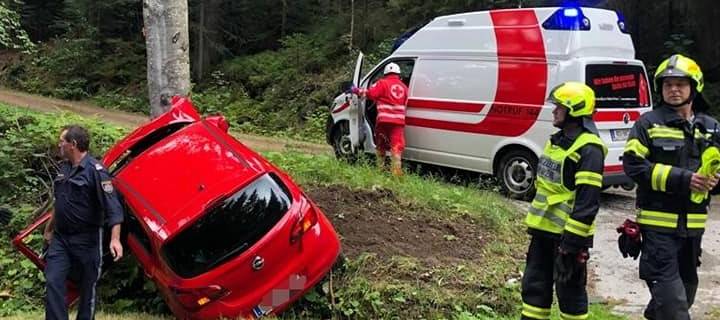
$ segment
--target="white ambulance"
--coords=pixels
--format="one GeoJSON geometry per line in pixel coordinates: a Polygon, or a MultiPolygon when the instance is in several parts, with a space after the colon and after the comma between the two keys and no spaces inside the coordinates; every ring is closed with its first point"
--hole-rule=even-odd
{"type": "MultiPolygon", "coordinates": [[[[610,10],[579,7],[550,7],[483,11],[437,17],[408,38],[390,55],[361,78],[363,55],[358,56],[353,83],[364,89],[382,77],[383,66],[391,62],[397,63],[402,69],[401,78],[408,84],[410,92],[406,120],[406,148],[403,159],[496,175],[505,190],[514,198],[530,198],[534,193],[534,178],[537,161],[549,136],[558,129],[552,126],[552,106],[545,102],[552,87],[566,81],[582,81],[595,90],[597,101],[595,119],[601,137],[609,148],[604,170],[604,185],[632,187],[632,181],[623,174],[621,157],[629,130],[640,115],[652,109],[649,83],[643,63],[635,58],[634,46],[620,15],[610,10]]],[[[375,103],[344,92],[335,99],[328,124],[327,137],[339,157],[355,157],[361,152],[374,153],[373,131],[376,114],[375,103]]]]}

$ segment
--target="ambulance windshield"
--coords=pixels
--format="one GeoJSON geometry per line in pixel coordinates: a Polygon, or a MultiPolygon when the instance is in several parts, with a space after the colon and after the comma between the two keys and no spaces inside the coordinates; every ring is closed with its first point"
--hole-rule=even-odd
{"type": "Polygon", "coordinates": [[[586,66],[586,83],[595,91],[597,108],[622,108],[645,107],[650,106],[650,90],[647,78],[644,70],[641,66],[620,64],[595,64],[586,66]]]}

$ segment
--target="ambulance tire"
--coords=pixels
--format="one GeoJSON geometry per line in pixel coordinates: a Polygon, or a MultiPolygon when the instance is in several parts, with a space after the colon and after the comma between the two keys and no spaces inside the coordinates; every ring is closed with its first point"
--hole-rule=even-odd
{"type": "Polygon", "coordinates": [[[538,161],[536,156],[528,150],[512,150],[503,155],[498,163],[496,172],[496,176],[504,193],[510,198],[528,201],[532,200],[535,194],[534,180],[538,161]]]}
{"type": "Polygon", "coordinates": [[[336,158],[340,160],[344,160],[353,163],[357,161],[358,157],[358,150],[352,151],[350,138],[350,134],[349,125],[348,121],[341,121],[332,129],[331,138],[333,148],[336,158]]]}

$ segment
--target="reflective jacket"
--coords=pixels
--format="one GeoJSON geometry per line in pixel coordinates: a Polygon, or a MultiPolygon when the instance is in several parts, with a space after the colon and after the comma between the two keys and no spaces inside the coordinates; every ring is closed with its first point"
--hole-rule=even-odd
{"type": "Polygon", "coordinates": [[[569,244],[577,248],[592,246],[592,237],[595,230],[594,221],[599,208],[599,198],[601,190],[604,159],[607,150],[602,141],[597,135],[584,131],[569,136],[563,130],[552,136],[546,144],[543,154],[539,160],[535,185],[537,193],[530,207],[525,221],[531,234],[548,236],[558,238],[562,235],[564,245],[569,244]]]}
{"type": "Polygon", "coordinates": [[[406,107],[408,96],[408,88],[401,80],[399,76],[395,74],[389,74],[380,79],[369,88],[366,93],[368,98],[376,102],[378,114],[376,123],[387,123],[401,125],[405,125],[405,119],[406,107]]]}
{"type": "Polygon", "coordinates": [[[639,209],[637,220],[641,227],[669,233],[677,233],[681,235],[694,236],[703,234],[707,217],[707,209],[710,198],[705,199],[698,204],[691,201],[690,181],[693,173],[697,171],[700,166],[702,152],[709,147],[712,136],[720,127],[715,119],[703,113],[696,112],[692,121],[681,118],[671,106],[661,105],[656,109],[641,116],[632,129],[624,150],[623,163],[625,173],[637,183],[637,205],[639,209]]]}

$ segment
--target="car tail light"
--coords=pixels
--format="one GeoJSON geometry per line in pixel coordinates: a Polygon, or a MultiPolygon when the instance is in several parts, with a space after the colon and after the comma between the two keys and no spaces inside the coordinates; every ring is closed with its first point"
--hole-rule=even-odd
{"type": "Polygon", "coordinates": [[[302,207],[300,216],[293,226],[291,233],[291,244],[297,241],[311,228],[318,223],[318,219],[317,212],[312,204],[306,201],[302,207]]]}
{"type": "Polygon", "coordinates": [[[188,310],[196,310],[206,305],[211,302],[221,298],[227,295],[230,292],[218,285],[212,285],[207,287],[197,288],[172,288],[180,303],[188,310]]]}

